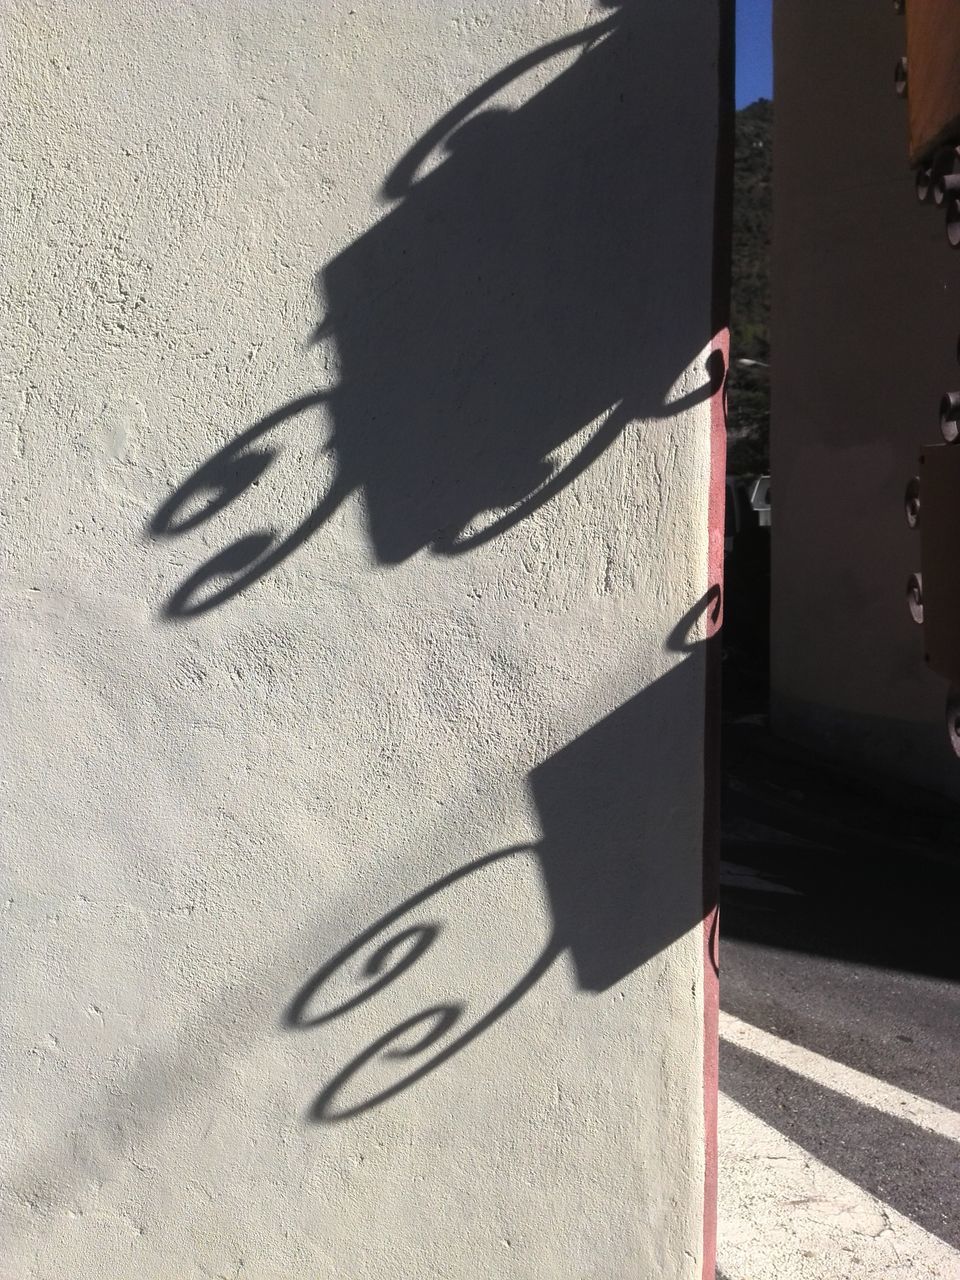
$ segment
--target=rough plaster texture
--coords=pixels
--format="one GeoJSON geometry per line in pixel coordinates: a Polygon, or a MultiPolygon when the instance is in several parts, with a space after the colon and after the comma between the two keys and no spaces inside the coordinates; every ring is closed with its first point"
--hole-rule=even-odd
{"type": "Polygon", "coordinates": [[[578,2],[124,3],[4,6],[5,123],[3,595],[5,1087],[0,1274],[14,1278],[373,1277],[699,1277],[704,1177],[702,863],[704,664],[700,602],[706,593],[716,14],[691,0],[596,10],[578,2]],[[400,157],[467,98],[406,172],[400,157]]]}
{"type": "Polygon", "coordinates": [[[775,496],[772,596],[772,711],[777,728],[856,762],[960,797],[960,771],[948,743],[944,716],[945,682],[924,667],[922,633],[910,620],[905,597],[907,576],[920,568],[919,535],[906,528],[902,497],[923,445],[939,441],[938,400],[959,382],[956,362],[958,265],[946,242],[941,211],[918,205],[908,164],[906,107],[892,89],[892,69],[905,48],[905,25],[891,7],[860,0],[841,5],[817,2],[777,6],[775,28],[776,82],[774,194],[773,326],[776,349],[773,388],[772,467],[775,496]]]}

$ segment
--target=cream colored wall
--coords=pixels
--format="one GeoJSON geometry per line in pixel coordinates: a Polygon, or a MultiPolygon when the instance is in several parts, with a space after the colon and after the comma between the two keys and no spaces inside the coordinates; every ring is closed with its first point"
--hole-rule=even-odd
{"type": "Polygon", "coordinates": [[[4,653],[4,1107],[0,1275],[41,1278],[517,1277],[700,1277],[704,1170],[702,859],[704,663],[698,602],[707,590],[706,542],[717,15],[692,0],[597,10],[575,0],[449,5],[411,1],[5,5],[5,264],[2,642],[4,653]],[[391,172],[405,153],[463,100],[480,114],[450,142],[443,124],[419,174],[391,172]],[[500,76],[493,99],[467,96],[528,54],[523,76],[500,76]],[[550,467],[589,464],[542,493],[550,467]],[[692,647],[669,637],[693,609],[692,647]],[[532,56],[598,22],[594,36],[532,56]]]}
{"type": "Polygon", "coordinates": [[[859,0],[839,5],[817,0],[800,5],[778,4],[775,19],[775,99],[772,472],[774,498],[772,632],[772,710],[775,727],[789,736],[807,738],[850,761],[960,796],[960,770],[948,744],[944,719],[945,684],[923,667],[922,634],[909,618],[905,592],[908,575],[919,568],[919,539],[904,523],[903,494],[923,444],[939,440],[938,405],[941,394],[960,383],[956,360],[960,274],[945,238],[942,214],[918,205],[908,164],[906,108],[893,89],[893,66],[906,47],[903,21],[890,6],[859,0]]]}

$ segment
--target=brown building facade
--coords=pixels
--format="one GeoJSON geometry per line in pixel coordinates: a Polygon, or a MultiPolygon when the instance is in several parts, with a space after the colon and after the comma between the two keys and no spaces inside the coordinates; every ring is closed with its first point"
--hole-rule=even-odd
{"type": "Polygon", "coordinates": [[[771,467],[775,500],[773,553],[771,711],[775,731],[858,766],[960,797],[960,765],[950,748],[944,722],[945,683],[924,664],[922,631],[911,620],[903,591],[909,575],[920,567],[920,542],[904,521],[903,493],[924,445],[940,442],[938,407],[942,393],[960,386],[956,352],[960,313],[960,261],[946,245],[942,213],[918,204],[909,163],[908,120],[904,104],[894,91],[893,70],[906,48],[905,25],[892,6],[860,0],[838,5],[822,0],[776,6],[774,29],[776,73],[773,300],[774,381],[771,467]]]}

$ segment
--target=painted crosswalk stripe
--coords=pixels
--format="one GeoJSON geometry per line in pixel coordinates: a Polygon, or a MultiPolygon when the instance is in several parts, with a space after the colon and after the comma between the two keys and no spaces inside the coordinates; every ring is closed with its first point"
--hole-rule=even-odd
{"type": "Polygon", "coordinates": [[[719,1179],[718,1267],[727,1280],[960,1280],[960,1253],[830,1168],[722,1093],[719,1102],[720,1173],[719,1179]]]}
{"type": "Polygon", "coordinates": [[[720,1034],[723,1039],[860,1103],[954,1141],[960,1142],[960,1113],[783,1039],[721,1010],[720,1017],[720,1034]]]}

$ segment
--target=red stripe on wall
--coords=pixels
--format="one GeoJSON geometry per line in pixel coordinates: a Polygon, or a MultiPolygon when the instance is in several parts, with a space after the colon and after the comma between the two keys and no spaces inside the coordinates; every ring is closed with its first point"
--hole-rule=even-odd
{"type": "MultiPolygon", "coordinates": [[[[719,986],[719,921],[718,898],[720,842],[720,709],[722,594],[715,620],[710,609],[707,613],[705,740],[704,745],[703,872],[704,1049],[703,1053],[704,1115],[706,1149],[703,1236],[704,1280],[714,1280],[717,1227],[717,1118],[719,986]]],[[[711,410],[708,580],[711,588],[723,582],[723,521],[725,494],[726,429],[722,390],[714,395],[711,410]]],[[[715,337],[712,350],[721,352],[726,363],[730,349],[726,329],[715,337]]]]}
{"type": "Polygon", "coordinates": [[[710,481],[708,505],[708,587],[720,591],[719,608],[707,611],[704,761],[703,842],[703,949],[704,979],[703,1068],[705,1147],[703,1230],[703,1280],[715,1280],[716,1262],[718,1155],[717,1126],[719,989],[719,920],[718,901],[720,845],[720,780],[721,662],[720,635],[723,617],[723,570],[726,440],[725,377],[729,362],[729,311],[734,139],[734,0],[718,0],[718,125],[715,158],[714,225],[712,300],[712,357],[721,359],[725,379],[712,395],[710,430],[710,481]]]}

